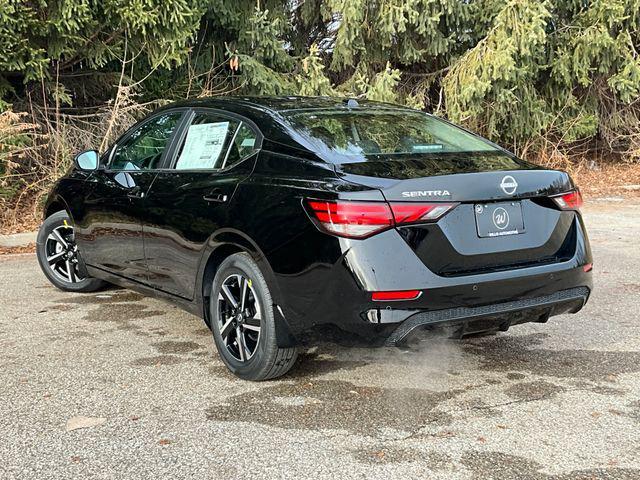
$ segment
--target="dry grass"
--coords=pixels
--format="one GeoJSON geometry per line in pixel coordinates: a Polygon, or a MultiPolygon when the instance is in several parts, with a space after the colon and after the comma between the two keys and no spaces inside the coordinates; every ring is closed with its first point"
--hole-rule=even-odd
{"type": "Polygon", "coordinates": [[[25,113],[17,114],[10,111],[0,113],[0,182],[0,233],[6,234],[32,230],[41,222],[41,210],[47,195],[55,181],[70,168],[75,154],[86,149],[99,149],[111,143],[126,129],[155,107],[159,102],[140,104],[126,87],[121,87],[115,101],[89,112],[68,114],[57,110],[50,110],[31,104],[24,106],[25,113]]]}
{"type": "Polygon", "coordinates": [[[534,162],[552,169],[558,169],[568,172],[585,197],[608,197],[612,196],[631,197],[640,197],[640,163],[620,162],[605,160],[595,161],[584,157],[572,158],[565,156],[548,157],[540,154],[534,162]]]}

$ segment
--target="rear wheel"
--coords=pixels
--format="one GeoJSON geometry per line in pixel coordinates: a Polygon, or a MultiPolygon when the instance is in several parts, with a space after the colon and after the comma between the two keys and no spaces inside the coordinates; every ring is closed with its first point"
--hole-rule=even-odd
{"type": "Polygon", "coordinates": [[[239,253],[230,256],[222,262],[213,281],[210,304],[211,324],[215,342],[222,360],[232,373],[243,379],[257,381],[279,377],[288,372],[296,361],[298,352],[296,347],[279,348],[277,342],[272,298],[262,272],[250,256],[244,253],[239,253]]]}
{"type": "Polygon", "coordinates": [[[65,211],[59,211],[48,217],[43,223],[38,233],[36,250],[38,261],[43,272],[52,284],[61,290],[77,292],[89,292],[94,291],[104,286],[104,281],[89,277],[82,266],[77,246],[75,242],[74,228],[70,218],[65,211]]]}

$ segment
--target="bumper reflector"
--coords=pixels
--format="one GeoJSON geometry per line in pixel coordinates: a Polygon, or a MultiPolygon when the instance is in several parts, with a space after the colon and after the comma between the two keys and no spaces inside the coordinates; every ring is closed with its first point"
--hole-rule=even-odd
{"type": "Polygon", "coordinates": [[[583,268],[584,272],[589,272],[593,270],[593,265],[592,263],[588,263],[584,265],[583,264],[583,268]]]}
{"type": "Polygon", "coordinates": [[[408,290],[404,291],[392,291],[372,292],[372,301],[393,301],[410,300],[414,300],[420,297],[422,293],[420,290],[408,290]]]}

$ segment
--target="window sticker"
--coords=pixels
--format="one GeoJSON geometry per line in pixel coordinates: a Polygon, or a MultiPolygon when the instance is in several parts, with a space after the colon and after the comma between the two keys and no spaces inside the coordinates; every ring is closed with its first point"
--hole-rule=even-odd
{"type": "Polygon", "coordinates": [[[229,127],[229,122],[219,122],[214,123],[190,125],[182,152],[176,164],[176,169],[208,169],[215,168],[219,157],[222,151],[229,127]]]}

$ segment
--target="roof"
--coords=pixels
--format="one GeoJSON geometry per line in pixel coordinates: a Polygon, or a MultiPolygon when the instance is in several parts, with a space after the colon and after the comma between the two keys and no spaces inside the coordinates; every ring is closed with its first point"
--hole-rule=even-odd
{"type": "MultiPolygon", "coordinates": [[[[345,97],[338,97],[318,96],[314,97],[296,96],[219,96],[180,101],[167,107],[184,106],[222,108],[233,111],[233,106],[278,112],[313,109],[319,109],[348,108],[347,103],[350,99],[345,97]]],[[[399,109],[405,110],[409,108],[400,105],[356,99],[359,105],[366,108],[399,109]]]]}

